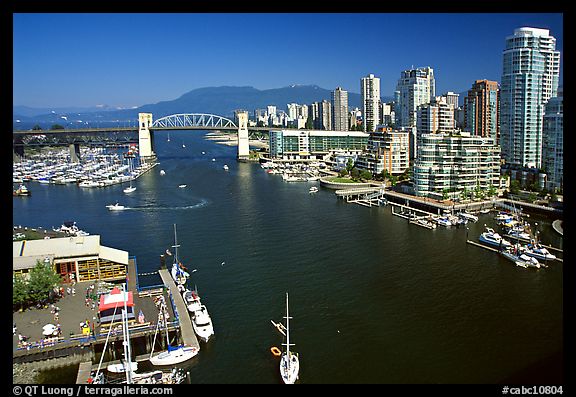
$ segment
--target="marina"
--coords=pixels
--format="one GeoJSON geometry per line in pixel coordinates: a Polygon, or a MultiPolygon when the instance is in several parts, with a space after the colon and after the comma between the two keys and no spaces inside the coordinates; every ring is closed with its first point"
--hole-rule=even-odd
{"type": "MultiPolygon", "coordinates": [[[[170,157],[171,149],[165,140],[159,142],[158,155],[165,177],[156,172],[143,174],[138,180],[138,190],[128,197],[120,184],[104,189],[82,189],[75,185],[47,185],[36,189],[28,199],[14,198],[14,224],[49,229],[70,219],[91,235],[101,235],[105,245],[119,248],[137,256],[137,266],[129,269],[129,290],[138,292],[134,297],[135,308],[142,306],[147,329],[130,328],[134,360],[143,371],[150,355],[158,312],[153,297],[164,294],[169,311],[173,310],[169,291],[160,274],[158,256],[173,244],[172,225],[177,222],[179,251],[201,293],[216,327],[217,336],[205,344],[199,340],[199,356],[178,365],[190,374],[191,383],[281,383],[278,358],[270,350],[278,341],[278,335],[270,331],[270,321],[286,311],[285,292],[290,295],[290,335],[302,360],[298,377],[301,383],[359,383],[497,382],[550,358],[561,348],[562,261],[554,261],[536,273],[507,265],[504,258],[487,248],[465,243],[479,236],[485,223],[499,231],[493,212],[476,214],[480,219],[463,227],[425,229],[393,214],[407,205],[403,199],[392,205],[393,195],[387,195],[388,205],[369,210],[335,198],[334,191],[322,188],[311,196],[308,183],[288,183],[263,171],[257,164],[233,162],[234,149],[171,132],[171,140],[180,144],[182,136],[191,155],[170,157]],[[105,207],[123,196],[119,203],[138,210],[111,212],[105,207]],[[332,364],[350,361],[366,364],[347,368],[332,364]],[[546,343],[535,343],[542,334],[548,335],[546,343]],[[474,363],[461,358],[474,355],[474,363]],[[470,372],[460,369],[471,364],[470,372]],[[319,238],[334,230],[329,238],[319,238]]],[[[529,221],[544,245],[562,249],[561,237],[552,229],[552,221],[531,214],[529,221]]],[[[75,382],[82,362],[97,364],[106,338],[100,331],[95,357],[79,355],[86,347],[66,357],[76,365],[71,382],[75,382]]],[[[170,344],[182,343],[183,320],[170,324],[170,344]]],[[[121,364],[121,334],[116,334],[116,358],[105,354],[104,363],[121,364]]],[[[64,371],[52,371],[47,364],[44,374],[55,382],[64,371]]],[[[28,325],[40,332],[45,323],[29,324],[16,320],[19,331],[28,325]]],[[[416,216],[443,215],[443,208],[424,211],[416,216]]],[[[60,319],[65,319],[66,301],[62,301],[60,319]]],[[[155,343],[165,343],[164,332],[155,343]]],[[[22,313],[38,316],[36,309],[22,313]]],[[[79,334],[77,321],[73,322],[75,334],[79,334]]],[[[168,265],[163,277],[171,278],[168,265]]],[[[49,357],[52,347],[43,347],[49,357]]],[[[48,309],[46,323],[52,320],[48,309]]],[[[538,374],[544,377],[548,368],[538,374]]]]}

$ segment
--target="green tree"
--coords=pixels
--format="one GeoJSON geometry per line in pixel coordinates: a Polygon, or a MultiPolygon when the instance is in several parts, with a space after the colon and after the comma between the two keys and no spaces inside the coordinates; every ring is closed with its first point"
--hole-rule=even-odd
{"type": "Polygon", "coordinates": [[[53,130],[61,130],[65,129],[64,126],[63,126],[59,124],[53,124],[50,129],[53,130]]]}
{"type": "Polygon", "coordinates": [[[494,185],[492,184],[490,184],[488,189],[487,194],[488,197],[492,197],[492,196],[496,195],[496,189],[494,185]]]}
{"type": "Polygon", "coordinates": [[[13,300],[13,307],[19,307],[19,309],[22,309],[29,299],[28,286],[26,282],[20,274],[16,274],[13,278],[13,294],[12,292],[13,300]]]}
{"type": "Polygon", "coordinates": [[[359,179],[360,175],[360,171],[356,168],[352,168],[352,171],[351,169],[350,173],[352,180],[357,181],[359,179]]]}
{"type": "Polygon", "coordinates": [[[372,179],[372,173],[370,171],[366,170],[362,170],[360,173],[360,178],[366,180],[368,180],[372,179]]]}
{"type": "Polygon", "coordinates": [[[354,162],[352,158],[349,158],[346,165],[346,170],[348,174],[350,174],[354,166],[354,162]]]}
{"type": "Polygon", "coordinates": [[[520,182],[516,180],[512,180],[510,183],[509,191],[513,194],[518,194],[520,190],[520,182]]]}
{"type": "Polygon", "coordinates": [[[38,124],[37,124],[33,126],[32,129],[33,131],[42,130],[41,126],[38,124]]]}
{"type": "Polygon", "coordinates": [[[50,264],[46,264],[38,260],[36,265],[30,272],[30,276],[28,284],[28,288],[30,300],[33,303],[44,302],[49,299],[54,288],[60,284],[61,280],[60,276],[56,273],[55,273],[50,264]]]}

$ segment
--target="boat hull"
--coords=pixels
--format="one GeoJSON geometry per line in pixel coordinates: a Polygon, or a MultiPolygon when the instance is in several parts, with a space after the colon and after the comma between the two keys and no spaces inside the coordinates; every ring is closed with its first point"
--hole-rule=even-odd
{"type": "Polygon", "coordinates": [[[198,354],[199,350],[197,347],[185,346],[169,351],[164,351],[150,358],[150,362],[154,365],[159,366],[173,365],[181,363],[186,361],[192,358],[198,354]]]}
{"type": "Polygon", "coordinates": [[[285,384],[294,384],[298,378],[299,368],[299,360],[297,354],[290,352],[290,358],[287,353],[283,354],[280,361],[280,371],[282,379],[285,384]]]}

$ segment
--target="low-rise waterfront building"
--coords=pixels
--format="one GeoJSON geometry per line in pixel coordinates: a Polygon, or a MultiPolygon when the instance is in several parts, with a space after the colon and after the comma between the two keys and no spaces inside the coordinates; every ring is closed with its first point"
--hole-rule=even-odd
{"type": "Polygon", "coordinates": [[[13,274],[20,274],[25,275],[36,266],[37,261],[50,263],[55,272],[59,274],[65,279],[69,279],[72,274],[76,281],[103,280],[107,281],[122,280],[126,278],[129,257],[127,251],[125,251],[100,245],[100,235],[85,236],[15,241],[13,243],[13,274]]]}
{"type": "Polygon", "coordinates": [[[488,192],[490,188],[499,189],[501,184],[500,173],[500,149],[492,138],[474,136],[466,132],[448,134],[423,134],[420,139],[417,158],[414,167],[413,176],[416,196],[442,198],[445,194],[449,197],[459,197],[463,191],[473,192],[478,189],[488,192]]]}
{"type": "Polygon", "coordinates": [[[358,154],[365,150],[367,145],[369,134],[356,131],[333,131],[311,130],[282,130],[271,130],[269,134],[269,143],[270,157],[273,159],[294,159],[298,160],[317,159],[322,159],[326,156],[334,152],[339,151],[358,154]]]}

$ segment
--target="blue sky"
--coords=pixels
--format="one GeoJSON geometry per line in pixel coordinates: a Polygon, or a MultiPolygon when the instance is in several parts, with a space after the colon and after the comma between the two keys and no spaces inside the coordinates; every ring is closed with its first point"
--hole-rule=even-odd
{"type": "Polygon", "coordinates": [[[412,67],[431,66],[435,71],[437,93],[467,91],[476,79],[500,80],[505,37],[512,34],[515,28],[526,26],[550,29],[563,59],[563,16],[558,13],[487,13],[349,14],[343,13],[277,14],[155,14],[25,14],[13,14],[13,104],[35,107],[95,106],[102,104],[121,107],[129,107],[175,99],[193,89],[212,86],[252,86],[258,89],[280,88],[293,84],[313,84],[331,90],[338,86],[355,93],[360,93],[360,78],[372,73],[381,78],[381,96],[392,96],[401,71],[412,67]]]}

